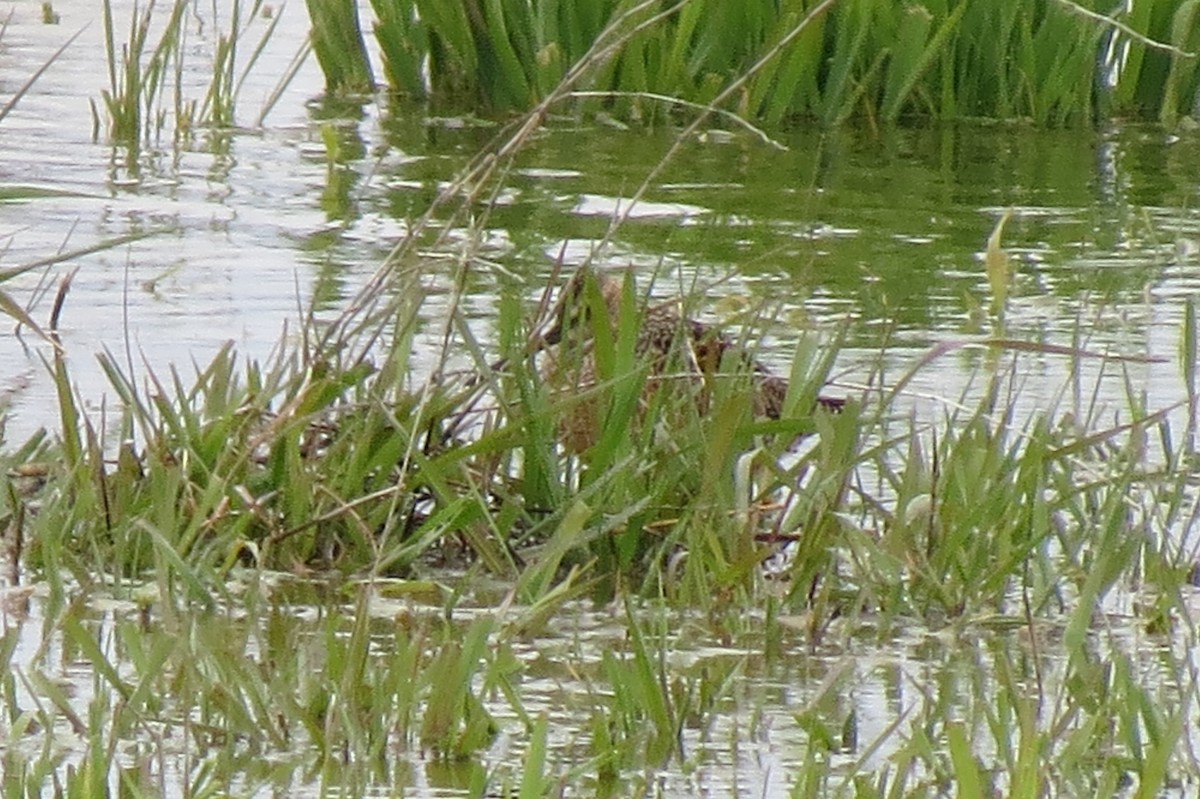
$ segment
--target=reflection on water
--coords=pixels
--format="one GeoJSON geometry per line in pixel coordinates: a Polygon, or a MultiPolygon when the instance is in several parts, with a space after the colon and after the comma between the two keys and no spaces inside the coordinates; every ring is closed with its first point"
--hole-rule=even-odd
{"type": "MultiPolygon", "coordinates": [[[[1019,267],[1008,332],[1011,337],[1066,345],[1082,318],[1093,351],[1162,356],[1166,362],[1127,367],[1153,410],[1182,397],[1176,362],[1182,303],[1197,293],[1196,142],[1152,127],[1042,132],[1011,126],[778,134],[786,152],[738,134],[693,141],[656,179],[611,241],[596,249],[673,139],[671,132],[620,132],[557,122],[531,144],[491,209],[484,238],[452,230],[447,251],[474,241],[477,259],[466,307],[481,341],[487,342],[500,292],[537,296],[555,261],[633,265],[659,296],[696,283],[711,288],[707,315],[719,319],[728,308],[768,302],[775,322],[761,332],[770,362],[785,364],[799,335],[849,325],[841,379],[852,387],[885,346],[897,371],[938,341],[987,331],[978,309],[988,301],[981,252],[997,218],[1014,208],[1005,239],[1019,267]]],[[[0,124],[1,267],[12,267],[109,237],[150,230],[154,235],[127,247],[81,258],[60,328],[81,395],[96,408],[107,390],[92,355],[104,348],[128,357],[134,373],[203,361],[230,338],[247,357],[263,357],[309,305],[334,314],[467,160],[497,133],[494,125],[422,118],[419,108],[324,103],[315,63],[305,65],[260,129],[202,133],[182,149],[150,146],[130,164],[125,152],[93,139],[90,106],[106,83],[100,25],[94,24],[0,124]]],[[[849,777],[921,744],[922,724],[946,718],[948,706],[985,728],[984,706],[1011,685],[1038,682],[1043,697],[1071,691],[1054,628],[1039,645],[1003,624],[966,634],[842,633],[815,644],[803,631],[753,616],[725,637],[701,619],[670,618],[669,673],[686,690],[712,690],[712,712],[682,729],[683,761],[622,778],[667,796],[789,796],[800,764],[826,757],[849,777]]],[[[534,641],[513,640],[525,711],[550,713],[559,762],[589,758],[590,724],[611,710],[599,670],[606,652],[628,653],[625,629],[608,610],[579,605],[534,641]],[[578,670],[555,668],[565,650],[578,670]]],[[[26,619],[6,608],[14,673],[67,683],[78,708],[111,689],[61,637],[36,596],[26,619]]],[[[492,752],[459,768],[402,751],[384,765],[387,778],[423,796],[459,795],[483,771],[514,763],[525,746],[517,713],[497,694],[488,703],[504,731],[492,752]]],[[[94,3],[55,2],[61,24],[45,25],[33,4],[15,6],[0,49],[0,96],[9,96],[76,28],[95,17],[94,3]]],[[[55,421],[52,385],[29,335],[0,345],[0,391],[12,392],[8,445],[55,421]]],[[[1156,702],[1178,702],[1169,673],[1154,664],[1167,646],[1115,621],[1094,645],[1095,657],[1147,675],[1147,691],[1156,702]]],[[[308,29],[301,5],[288,5],[279,31],[242,88],[239,121],[252,122],[308,29]]],[[[328,622],[312,602],[254,619],[199,615],[181,620],[202,641],[231,625],[281,625],[287,641],[319,641],[328,622]]],[[[139,623],[137,607],[118,606],[88,617],[89,631],[132,683],[140,666],[118,631],[139,623]]],[[[977,354],[942,359],[910,386],[913,398],[956,398],[979,364],[977,354]]],[[[1050,402],[1068,377],[1054,357],[1023,355],[1023,407],[1050,402]]],[[[454,260],[430,252],[425,318],[445,319],[454,260]]],[[[244,750],[230,755],[245,785],[291,790],[291,771],[273,773],[244,750]]],[[[44,285],[62,274],[61,267],[8,284],[39,320],[50,313],[44,285]]],[[[186,85],[200,93],[215,28],[195,22],[186,85]]],[[[190,776],[180,759],[124,751],[121,766],[167,769],[166,783],[177,786],[190,776]]],[[[273,758],[305,761],[303,736],[273,758]]],[[[1119,400],[1125,376],[1116,369],[1101,383],[1119,400]]],[[[242,634],[250,657],[271,636],[242,634]]],[[[1087,385],[1101,367],[1090,362],[1078,380],[1087,385]]],[[[67,761],[84,746],[66,735],[67,761]]],[[[1001,757],[1008,740],[981,755],[1001,757]]],[[[1053,704],[1037,709],[1053,724],[1053,704]]]]}
{"type": "MultiPolygon", "coordinates": [[[[20,676],[12,700],[61,728],[58,756],[75,763],[87,755],[87,741],[52,699],[34,700],[38,686],[57,684],[72,707],[121,718],[123,701],[161,703],[162,728],[131,730],[113,765],[159,795],[179,795],[184,782],[206,778],[189,767],[189,757],[201,750],[219,777],[248,796],[264,789],[279,795],[315,795],[318,776],[309,771],[322,735],[351,735],[336,726],[304,728],[305,703],[346,702],[341,646],[354,641],[355,613],[368,612],[370,652],[359,680],[368,711],[384,719],[385,744],[377,757],[341,761],[333,785],[360,785],[387,795],[389,787],[406,786],[405,795],[459,797],[486,778],[493,787],[519,777],[528,742],[524,721],[545,713],[551,720],[549,773],[565,775],[585,763],[582,784],[604,795],[789,797],[808,766],[833,770],[832,786],[870,772],[915,786],[948,779],[948,754],[940,774],[913,760],[953,724],[967,724],[980,763],[1004,764],[1022,744],[1033,720],[1062,746],[1064,726],[1095,736],[1087,707],[1102,707],[1101,692],[1121,690],[1121,681],[1135,674],[1143,697],[1163,708],[1175,707],[1188,698],[1186,654],[1116,615],[1085,646],[1087,663],[1070,662],[1064,626],[1048,623],[1029,628],[1020,618],[980,617],[940,630],[879,629],[866,620],[835,624],[814,640],[805,620],[758,612],[731,618],[705,618],[648,604],[636,612],[636,622],[657,651],[679,719],[678,749],[661,763],[646,761],[645,719],[628,729],[613,674],[636,674],[624,610],[571,603],[531,638],[518,611],[462,602],[453,613],[459,636],[477,619],[493,617],[498,624],[474,686],[500,732],[476,757],[446,761],[410,746],[421,722],[402,711],[407,646],[437,640],[444,613],[420,598],[339,604],[325,587],[274,576],[260,597],[242,596],[222,611],[161,617],[132,599],[95,596],[89,605],[46,619],[52,601],[37,594],[18,612],[6,602],[4,617],[11,672],[20,676]],[[638,754],[620,765],[616,787],[596,783],[595,724],[605,725],[618,744],[638,741],[638,754]],[[513,692],[499,691],[491,667],[507,672],[513,692]],[[212,692],[212,673],[221,674],[227,696],[212,692]],[[97,656],[116,667],[108,676],[94,668],[97,656]],[[80,624],[77,634],[60,628],[80,624]]],[[[36,761],[42,737],[34,730],[0,749],[36,761]]],[[[127,587],[125,596],[153,596],[154,588],[127,587]]],[[[1113,729],[1114,747],[1128,730],[1113,729]]]]}

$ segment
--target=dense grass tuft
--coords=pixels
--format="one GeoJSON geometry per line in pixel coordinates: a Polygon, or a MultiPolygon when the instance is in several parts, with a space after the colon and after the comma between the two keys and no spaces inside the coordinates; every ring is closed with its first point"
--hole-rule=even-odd
{"type": "MultiPolygon", "coordinates": [[[[447,378],[442,370],[413,386],[409,365],[413,338],[400,334],[366,359],[313,345],[302,351],[282,342],[274,360],[242,365],[228,347],[194,376],[149,374],[143,391],[129,369],[107,354],[101,361],[124,408],[119,435],[96,428],[78,409],[62,361],[55,362],[63,427],[57,470],[26,520],[29,562],[87,584],[98,576],[137,577],[153,570],[167,599],[179,594],[207,604],[221,595],[225,572],[240,562],[270,569],[335,569],[349,574],[411,576],[461,557],[515,586],[520,600],[535,604],[560,589],[564,600],[587,582],[590,592],[666,595],[686,604],[736,603],[758,591],[761,561],[786,544],[787,605],[819,625],[844,614],[883,613],[885,618],[949,618],[991,613],[1049,615],[1147,580],[1175,586],[1189,564],[1165,531],[1188,513],[1186,480],[1174,468],[1194,455],[1172,435],[1166,412],[1147,413],[1131,395],[1131,422],[1107,426],[1087,408],[1049,408],[1031,416],[1018,413],[1021,350],[1067,358],[1094,357],[1086,351],[994,341],[946,343],[914,366],[898,385],[965,345],[1013,351],[1012,373],[985,373],[979,390],[956,400],[942,419],[916,419],[903,409],[902,391],[853,397],[840,414],[812,408],[837,356],[837,343],[797,351],[787,415],[777,422],[754,421],[747,374],[714,374],[701,413],[690,380],[648,392],[646,367],[633,349],[644,311],[629,293],[612,337],[595,339],[596,383],[566,390],[547,380],[532,335],[512,338],[501,369],[482,355],[473,374],[447,378]],[[581,402],[604,423],[583,451],[563,448],[562,427],[577,422],[581,402]],[[1146,439],[1162,442],[1166,464],[1149,463],[1146,439]]],[[[524,309],[506,304],[502,326],[527,332],[538,327],[524,309]]],[[[392,319],[397,331],[411,330],[417,305],[392,319]]]]}

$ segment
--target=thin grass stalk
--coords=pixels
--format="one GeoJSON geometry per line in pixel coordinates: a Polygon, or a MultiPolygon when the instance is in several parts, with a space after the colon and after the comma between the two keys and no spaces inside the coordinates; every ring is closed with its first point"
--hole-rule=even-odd
{"type": "MultiPolygon", "coordinates": [[[[235,98],[240,95],[243,84],[253,70],[273,35],[281,19],[281,15],[277,13],[272,13],[270,21],[263,32],[241,71],[236,83],[232,85],[231,97],[235,98]]],[[[263,4],[266,0],[254,0],[248,13],[248,18],[252,20],[261,16],[263,12],[263,4]]],[[[240,37],[249,31],[249,24],[240,30],[236,25],[231,27],[230,35],[234,37],[240,37]]]]}
{"type": "MultiPolygon", "coordinates": [[[[199,119],[208,125],[219,128],[234,126],[236,105],[242,86],[261,56],[282,18],[279,13],[273,14],[239,73],[237,63],[239,41],[248,35],[252,22],[261,15],[263,0],[254,0],[244,13],[242,0],[238,0],[231,6],[231,17],[228,30],[219,36],[213,64],[212,76],[207,93],[201,105],[199,119]]],[[[277,87],[259,115],[255,126],[260,126],[270,108],[298,70],[299,64],[286,69],[277,87]]],[[[311,43],[301,44],[301,52],[307,52],[311,43]]]]}
{"type": "MultiPolygon", "coordinates": [[[[44,73],[51,66],[55,63],[72,43],[86,30],[86,25],[70,37],[22,84],[3,106],[0,106],[0,123],[13,110],[21,99],[44,73]]],[[[0,38],[2,38],[3,28],[0,28],[0,38]]]]}
{"type": "MultiPolygon", "coordinates": [[[[106,0],[102,5],[102,14],[106,60],[108,71],[110,96],[102,96],[110,115],[110,124],[116,125],[116,117],[111,103],[117,97],[120,84],[118,77],[118,59],[114,24],[111,4],[110,0],[106,0]]],[[[121,129],[125,130],[128,126],[122,113],[121,129]]],[[[122,106],[118,106],[118,110],[122,110],[122,106]]]]}
{"type": "MultiPolygon", "coordinates": [[[[269,95],[264,101],[254,123],[254,128],[261,128],[264,124],[266,118],[274,108],[303,65],[311,51],[311,43],[306,40],[299,45],[296,53],[291,60],[269,95]]],[[[243,81],[248,74],[252,66],[248,65],[242,79],[243,81]]],[[[241,80],[236,91],[240,95],[241,80]]],[[[255,59],[259,55],[256,50],[255,59]]]]}
{"type": "MultiPolygon", "coordinates": [[[[391,313],[386,304],[380,311],[380,303],[389,294],[382,289],[392,278],[397,268],[415,249],[443,206],[454,198],[462,199],[461,209],[440,225],[435,247],[453,226],[453,220],[460,217],[471,204],[485,192],[490,181],[510,167],[513,159],[529,142],[552,108],[560,103],[580,81],[616,54],[631,37],[673,13],[688,0],[682,0],[646,20],[634,22],[647,10],[657,6],[656,0],[642,0],[611,22],[594,41],[586,53],[571,68],[561,83],[530,112],[513,125],[506,128],[483,153],[464,169],[435,199],[429,208],[413,225],[408,236],[402,239],[387,256],[380,268],[348,304],[345,310],[318,343],[317,351],[340,349],[342,343],[358,339],[366,331],[377,328],[377,322],[391,313]]],[[[369,335],[365,347],[375,340],[369,335]]]]}

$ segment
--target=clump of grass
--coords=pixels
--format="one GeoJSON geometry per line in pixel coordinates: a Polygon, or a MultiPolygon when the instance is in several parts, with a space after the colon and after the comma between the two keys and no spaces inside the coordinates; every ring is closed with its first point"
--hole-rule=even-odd
{"type": "MultiPolygon", "coordinates": [[[[194,377],[147,375],[151,396],[108,355],[101,360],[125,409],[115,461],[103,443],[113,437],[78,413],[65,371],[58,372],[65,437],[55,495],[30,522],[31,562],[73,573],[82,584],[101,573],[134,577],[152,568],[167,589],[206,603],[221,593],[222,573],[239,561],[270,568],[333,567],[355,573],[406,574],[446,547],[463,547],[487,570],[514,582],[526,602],[543,600],[565,576],[563,600],[584,573],[607,591],[665,592],[684,602],[737,602],[756,591],[759,563],[777,544],[790,544],[790,603],[812,609],[814,625],[848,612],[881,611],[889,617],[951,618],[986,613],[1051,613],[1062,607],[1064,574],[1087,605],[1145,570],[1168,585],[1181,556],[1166,549],[1158,526],[1185,512],[1186,489],[1175,473],[1147,470],[1141,443],[1149,433],[1171,445],[1165,414],[1136,412],[1135,422],[1106,427],[1077,407],[1068,426],[1050,412],[1017,421],[1016,384],[994,374],[978,399],[959,398],[961,410],[893,434],[895,391],[882,403],[851,403],[840,415],[808,411],[836,356],[836,347],[799,353],[794,369],[792,412],[779,423],[755,424],[745,375],[720,375],[703,415],[691,391],[643,393],[646,375],[633,350],[641,313],[630,295],[612,340],[594,342],[600,378],[583,396],[603,413],[603,434],[576,456],[562,450],[561,420],[573,414],[582,396],[550,389],[529,357],[525,340],[513,338],[506,370],[483,366],[473,385],[431,379],[419,388],[409,387],[409,341],[400,335],[380,362],[342,361],[328,351],[291,352],[283,344],[273,362],[240,366],[228,347],[194,377]],[[1130,497],[1146,496],[1142,512],[1130,516],[1130,497]],[[813,444],[798,453],[789,449],[800,433],[813,444]]],[[[1025,347],[1066,357],[1092,357],[1085,349],[1025,347]]],[[[968,343],[943,345],[914,371],[968,343]]],[[[1169,462],[1185,463],[1189,455],[1170,445],[1169,462]]],[[[412,305],[400,327],[413,325],[412,305]]]]}
{"type": "MultiPolygon", "coordinates": [[[[997,404],[999,382],[989,382],[983,403],[942,421],[937,435],[894,435],[886,422],[905,379],[881,400],[853,405],[838,416],[808,412],[837,355],[837,347],[796,353],[786,420],[768,426],[754,423],[746,374],[722,374],[703,414],[688,392],[662,391],[642,402],[647,373],[635,349],[644,308],[630,285],[615,324],[594,326],[597,384],[576,396],[550,390],[531,357],[532,312],[513,301],[501,307],[502,350],[487,353],[456,308],[443,323],[442,363],[415,385],[409,367],[417,317],[412,272],[416,243],[444,247],[426,228],[442,207],[458,199],[443,232],[501,184],[504,170],[553,106],[616,52],[613,48],[657,28],[644,3],[610,24],[551,94],[448,187],[341,317],[320,328],[309,322],[300,346],[282,344],[272,360],[242,365],[228,348],[193,376],[144,374],[106,354],[102,362],[125,412],[116,432],[96,428],[78,410],[63,360],[54,361],[62,421],[62,474],[53,491],[73,502],[49,502],[33,521],[31,561],[72,573],[83,584],[98,570],[112,579],[155,571],[164,586],[206,603],[221,591],[223,573],[240,561],[270,568],[334,568],[373,574],[405,573],[439,550],[460,547],[495,574],[515,582],[524,601],[538,602],[567,574],[567,596],[587,574],[597,591],[666,593],[681,601],[736,601],[754,591],[758,565],[771,543],[793,542],[791,602],[817,608],[816,623],[852,608],[886,609],[898,615],[962,614],[1002,606],[1014,587],[1046,589],[1059,552],[1081,552],[1068,533],[1089,524],[1079,507],[1102,507],[1115,537],[1122,526],[1116,496],[1147,484],[1137,473],[1111,474],[1080,491],[1081,460],[1098,446],[1126,440],[1129,427],[1072,434],[1051,415],[1014,424],[1012,405],[997,404]],[[587,451],[568,455],[560,445],[560,420],[584,401],[599,410],[604,429],[587,451]],[[474,355],[474,374],[457,381],[443,374],[451,341],[474,355]],[[800,433],[815,434],[811,448],[793,455],[787,447],[800,433]],[[878,474],[882,488],[863,489],[863,473],[878,474]],[[533,556],[521,552],[533,541],[548,544],[533,556]],[[494,355],[506,360],[506,369],[492,369],[494,355]]],[[[988,249],[1001,325],[1007,276],[997,227],[988,249]]],[[[144,14],[132,28],[129,65],[140,64],[150,23],[144,14]]],[[[177,37],[163,37],[151,61],[157,76],[177,37]]],[[[1020,352],[1020,343],[998,338],[986,345],[1020,352]]],[[[1082,347],[1059,349],[1063,358],[1089,357],[1082,347]]],[[[465,257],[456,277],[459,292],[471,267],[465,257]]],[[[914,372],[946,354],[945,347],[914,367],[914,372]]],[[[1098,596],[1112,585],[1099,583],[1086,590],[1098,596]]],[[[485,205],[475,224],[487,224],[485,205]]]]}
{"type": "MultiPolygon", "coordinates": [[[[111,2],[106,1],[102,7],[109,78],[109,88],[101,92],[109,137],[135,150],[156,131],[160,132],[166,120],[162,107],[162,98],[171,76],[170,63],[177,59],[182,48],[186,3],[176,1],[156,44],[151,45],[150,36],[155,4],[150,2],[140,13],[136,10],[132,16],[127,40],[119,48],[111,2]]],[[[99,130],[101,117],[99,110],[93,102],[92,109],[95,130],[99,130]]]]}
{"type": "MultiPolygon", "coordinates": [[[[133,159],[146,143],[159,140],[165,130],[171,130],[178,144],[190,137],[196,127],[227,128],[235,125],[235,110],[239,87],[256,64],[279,21],[278,15],[264,15],[264,0],[254,0],[249,4],[236,0],[229,8],[228,28],[218,29],[207,92],[200,101],[183,96],[184,57],[188,31],[187,2],[173,2],[164,21],[153,0],[140,9],[135,6],[125,42],[119,40],[112,5],[106,0],[102,8],[109,79],[109,87],[101,92],[102,107],[92,103],[94,136],[104,126],[111,141],[126,147],[133,159]],[[243,41],[255,19],[269,18],[254,48],[239,62],[243,41]]],[[[258,125],[295,72],[294,68],[280,78],[282,82],[259,115],[258,125]]]]}

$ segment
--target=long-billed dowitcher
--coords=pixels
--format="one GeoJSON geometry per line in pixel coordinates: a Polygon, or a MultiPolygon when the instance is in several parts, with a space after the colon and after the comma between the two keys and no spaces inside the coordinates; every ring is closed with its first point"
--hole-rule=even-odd
{"type": "MultiPolygon", "coordinates": [[[[648,370],[641,400],[643,412],[656,391],[667,381],[676,380],[696,391],[698,406],[703,412],[708,402],[708,385],[720,371],[748,373],[753,393],[753,413],[757,418],[779,419],[783,413],[788,392],[788,380],[776,375],[717,327],[684,316],[677,300],[649,306],[637,316],[639,322],[633,347],[634,355],[648,370]]],[[[622,312],[624,282],[612,275],[585,268],[579,270],[561,291],[554,312],[553,323],[540,342],[541,349],[550,348],[551,363],[546,371],[558,394],[572,394],[562,425],[563,440],[568,449],[581,453],[596,443],[605,417],[594,392],[598,375],[595,350],[597,322],[604,324],[616,341],[622,312]],[[605,314],[605,320],[593,319],[594,312],[605,314]]],[[[816,406],[828,411],[840,411],[846,400],[819,396],[816,406]]]]}

